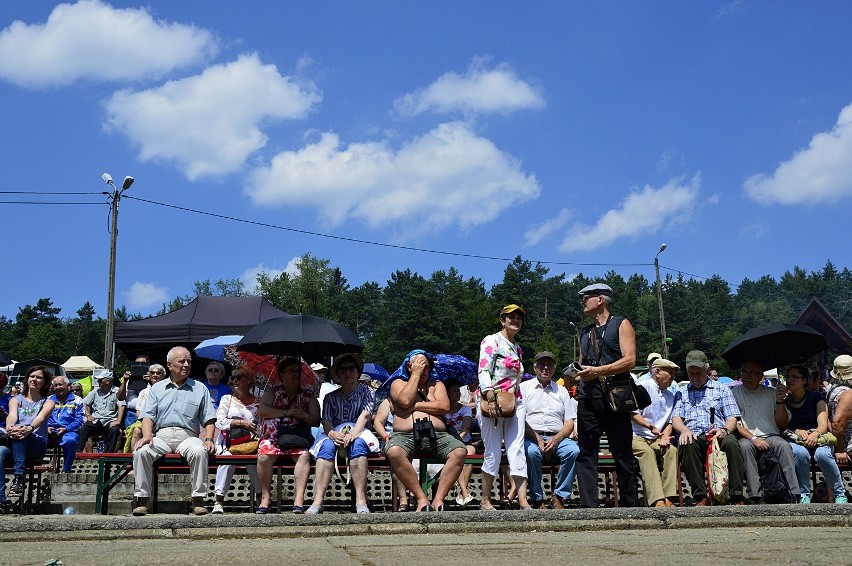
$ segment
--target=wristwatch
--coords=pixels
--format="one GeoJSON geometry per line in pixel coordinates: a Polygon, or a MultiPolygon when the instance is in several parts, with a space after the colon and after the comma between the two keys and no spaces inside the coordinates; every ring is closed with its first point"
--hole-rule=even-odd
{"type": "Polygon", "coordinates": [[[204,440],[205,442],[209,441],[212,442],[213,440],[214,439],[210,437],[206,437],[204,440]]]}

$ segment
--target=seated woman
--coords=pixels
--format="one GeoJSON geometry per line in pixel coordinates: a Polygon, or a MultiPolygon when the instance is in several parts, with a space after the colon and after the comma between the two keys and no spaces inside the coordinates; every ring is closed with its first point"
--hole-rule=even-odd
{"type": "Polygon", "coordinates": [[[132,452],[133,448],[142,437],[142,422],[141,417],[147,397],[153,385],[164,378],[166,373],[164,367],[159,364],[152,364],[149,367],[145,380],[148,384],[146,388],[139,392],[136,402],[136,407],[137,419],[129,426],[125,429],[125,442],[123,452],[128,453],[132,452]]]}
{"type": "Polygon", "coordinates": [[[21,392],[10,399],[8,414],[6,418],[6,429],[9,436],[10,446],[0,446],[0,513],[8,512],[9,506],[5,491],[5,466],[7,460],[11,454],[14,464],[14,478],[9,490],[9,495],[22,496],[27,460],[43,458],[47,450],[47,422],[54,408],[54,402],[48,399],[53,375],[47,367],[38,364],[28,369],[25,373],[21,392]]]}
{"type": "MultiPolygon", "coordinates": [[[[255,512],[259,514],[267,513],[270,505],[272,468],[279,455],[289,449],[310,447],[313,442],[311,428],[320,424],[320,409],[314,390],[303,381],[304,376],[315,378],[312,370],[297,358],[287,357],[280,361],[276,369],[277,378],[261,397],[258,415],[262,419],[258,455],[257,474],[261,490],[261,503],[255,512]]],[[[306,449],[296,461],[294,472],[296,487],[293,512],[299,514],[304,513],[304,498],[310,472],[310,455],[306,449]]]]}
{"type": "MultiPolygon", "coordinates": [[[[471,440],[472,412],[471,407],[461,402],[461,385],[458,380],[448,380],[444,383],[450,403],[450,411],[445,415],[444,419],[449,427],[453,429],[461,441],[465,444],[468,456],[476,453],[471,440]]],[[[473,499],[468,490],[469,481],[472,474],[472,464],[465,464],[458,479],[459,493],[456,498],[456,503],[463,508],[469,505],[473,499]]]]}
{"type": "Polygon", "coordinates": [[[828,408],[826,403],[819,392],[806,390],[808,371],[804,366],[794,365],[787,368],[786,381],[788,393],[785,399],[785,404],[791,416],[788,423],[788,428],[785,434],[792,448],[796,473],[801,493],[800,501],[803,505],[811,503],[810,477],[811,459],[816,461],[834,496],[835,503],[848,503],[840,471],[833,455],[833,447],[828,445],[825,440],[829,427],[828,408]]]}
{"type": "MultiPolygon", "coordinates": [[[[252,392],[255,380],[254,372],[248,366],[243,365],[235,367],[227,384],[231,387],[232,393],[224,395],[220,400],[216,415],[216,434],[215,443],[218,454],[230,455],[233,438],[232,431],[245,431],[249,440],[256,438],[257,432],[258,400],[252,392]]],[[[223,505],[225,496],[229,490],[235,470],[235,465],[218,465],[214,491],[215,499],[212,514],[224,514],[223,505]]],[[[257,477],[256,466],[248,466],[247,470],[253,485],[257,484],[257,477]]]]}
{"type": "MultiPolygon", "coordinates": [[[[376,409],[373,421],[373,428],[377,436],[380,440],[381,450],[383,451],[391,433],[393,432],[393,419],[394,417],[389,397],[381,401],[376,409]]],[[[408,493],[406,487],[393,472],[391,472],[397,499],[397,512],[404,512],[408,510],[408,493]]]]}

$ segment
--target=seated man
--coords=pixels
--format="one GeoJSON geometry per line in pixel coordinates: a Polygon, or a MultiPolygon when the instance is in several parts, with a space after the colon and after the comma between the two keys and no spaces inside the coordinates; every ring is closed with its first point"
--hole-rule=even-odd
{"type": "Polygon", "coordinates": [[[337,357],[331,369],[332,377],[338,380],[341,387],[329,393],[324,399],[321,424],[324,432],[316,441],[310,451],[315,460],[315,499],[305,514],[317,514],[323,511],[324,498],[334,470],[337,450],[346,450],[352,482],[355,491],[356,513],[370,513],[367,498],[367,483],[368,477],[367,456],[369,452],[378,450],[378,440],[365,428],[372,419],[374,407],[374,392],[368,387],[358,382],[363,369],[363,362],[360,355],[348,353],[337,357]]]}
{"type": "Polygon", "coordinates": [[[675,378],[679,367],[675,363],[661,357],[656,357],[650,368],[651,378],[639,382],[637,386],[646,388],[652,401],[650,405],[635,413],[632,418],[633,437],[632,442],[633,453],[638,461],[645,488],[645,497],[649,506],[658,507],[672,507],[677,499],[679,482],[677,450],[672,446],[672,414],[674,409],[675,395],[668,389],[675,378]],[[663,462],[661,475],[658,462],[663,462]]]}
{"type": "Polygon", "coordinates": [[[84,452],[89,437],[104,436],[104,452],[114,452],[122,429],[123,418],[126,407],[125,403],[117,398],[118,388],[113,386],[113,372],[103,370],[94,370],[99,373],[98,378],[98,387],[90,392],[83,400],[85,413],[84,423],[80,430],[77,447],[77,452],[84,452]]]}
{"type": "Polygon", "coordinates": [[[743,457],[734,433],[740,414],[739,408],[729,388],[709,379],[707,373],[709,365],[706,355],[701,350],[692,350],[686,356],[688,383],[676,393],[672,421],[673,428],[678,434],[678,450],[683,472],[690,486],[696,506],[705,506],[710,504],[706,482],[705,464],[707,455],[707,447],[715,435],[728,460],[729,490],[732,504],[744,505],[743,490],[743,457]]]}
{"type": "Polygon", "coordinates": [[[554,354],[545,350],[535,356],[533,365],[536,378],[525,381],[520,386],[526,412],[525,435],[524,440],[531,508],[537,509],[544,505],[542,484],[542,462],[556,460],[561,464],[556,483],[552,490],[550,505],[553,509],[564,509],[564,502],[571,497],[575,473],[575,462],[580,450],[577,443],[570,438],[575,426],[577,402],[569,396],[568,391],[553,380],[557,364],[554,354]]]}
{"type": "Polygon", "coordinates": [[[393,380],[390,386],[390,400],[394,416],[393,431],[386,444],[385,453],[394,473],[417,500],[417,512],[444,511],[444,499],[457,480],[462,470],[467,453],[467,449],[461,440],[447,432],[447,427],[442,417],[449,411],[450,403],[444,384],[437,380],[434,371],[434,360],[429,354],[421,350],[414,350],[408,354],[403,364],[402,378],[393,380]],[[421,487],[418,475],[410,461],[415,455],[439,458],[445,461],[434,497],[431,502],[421,487]]]}
{"type": "Polygon", "coordinates": [[[167,354],[167,363],[170,376],[152,386],[145,401],[142,417],[142,437],[134,447],[133,466],[135,477],[134,494],[138,501],[133,510],[133,515],[140,516],[148,513],[154,461],[167,453],[176,452],[185,458],[189,464],[192,489],[192,514],[203,515],[207,513],[204,502],[208,489],[208,458],[215,450],[213,437],[216,418],[208,390],[204,384],[190,378],[191,354],[185,347],[174,347],[167,354]],[[204,426],[205,438],[200,440],[197,432],[204,426]]]}
{"type": "Polygon", "coordinates": [[[737,427],[740,437],[739,443],[743,456],[747,484],[752,502],[757,503],[763,502],[763,488],[758,468],[758,455],[771,449],[778,459],[792,499],[798,502],[800,491],[790,444],[780,434],[780,430],[785,430],[790,416],[784,402],[786,390],[781,388],[775,389],[762,384],[764,369],[759,362],[749,361],[742,364],[741,386],[733,388],[733,394],[739,407],[742,418],[737,427]]]}
{"type": "Polygon", "coordinates": [[[57,439],[63,453],[63,472],[67,473],[71,472],[77,449],[78,439],[78,432],[82,426],[85,415],[83,400],[71,392],[69,379],[63,375],[58,375],[52,381],[54,394],[48,399],[54,401],[54,408],[47,422],[48,439],[57,439]]]}

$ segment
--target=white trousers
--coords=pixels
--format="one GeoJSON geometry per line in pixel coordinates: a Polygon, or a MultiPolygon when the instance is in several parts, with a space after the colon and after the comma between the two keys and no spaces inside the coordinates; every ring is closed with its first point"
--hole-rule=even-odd
{"type": "Polygon", "coordinates": [[[478,411],[477,417],[480,427],[484,450],[482,471],[496,477],[499,473],[502,450],[502,445],[505,444],[507,458],[511,475],[527,478],[527,470],[526,455],[524,447],[525,409],[523,403],[518,401],[516,414],[512,417],[496,419],[496,428],[495,419],[482,417],[478,411]]]}
{"type": "MultiPolygon", "coordinates": [[[[218,465],[216,474],[214,494],[218,496],[224,496],[228,493],[233,476],[235,472],[236,465],[218,465]]],[[[256,491],[258,485],[256,472],[257,468],[254,464],[246,467],[247,474],[248,474],[252,485],[256,491]]],[[[228,450],[222,447],[221,455],[231,455],[228,450]]]]}
{"type": "Polygon", "coordinates": [[[135,477],[135,485],[134,496],[139,497],[150,497],[154,461],[168,453],[178,453],[189,462],[193,497],[207,497],[208,461],[208,454],[203,442],[195,432],[177,427],[166,427],[158,430],[151,443],[135,451],[133,455],[133,466],[135,477]]]}

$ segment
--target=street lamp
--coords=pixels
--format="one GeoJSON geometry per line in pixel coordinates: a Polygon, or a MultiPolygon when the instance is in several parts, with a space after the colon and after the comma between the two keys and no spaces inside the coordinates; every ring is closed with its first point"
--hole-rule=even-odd
{"type": "Polygon", "coordinates": [[[666,336],[664,313],[662,297],[661,283],[659,265],[659,254],[663,252],[667,247],[667,243],[663,243],[655,256],[654,263],[656,274],[656,282],[660,320],[663,358],[668,359],[668,344],[666,336]]]}
{"type": "Polygon", "coordinates": [[[113,349],[115,320],[114,307],[115,281],[116,249],[118,228],[117,224],[119,203],[122,195],[134,182],[134,177],[126,176],[120,190],[116,187],[110,174],[104,172],[101,179],[113,188],[113,193],[105,193],[111,202],[111,213],[112,217],[108,290],[107,323],[104,352],[104,368],[113,369],[113,349]]]}

